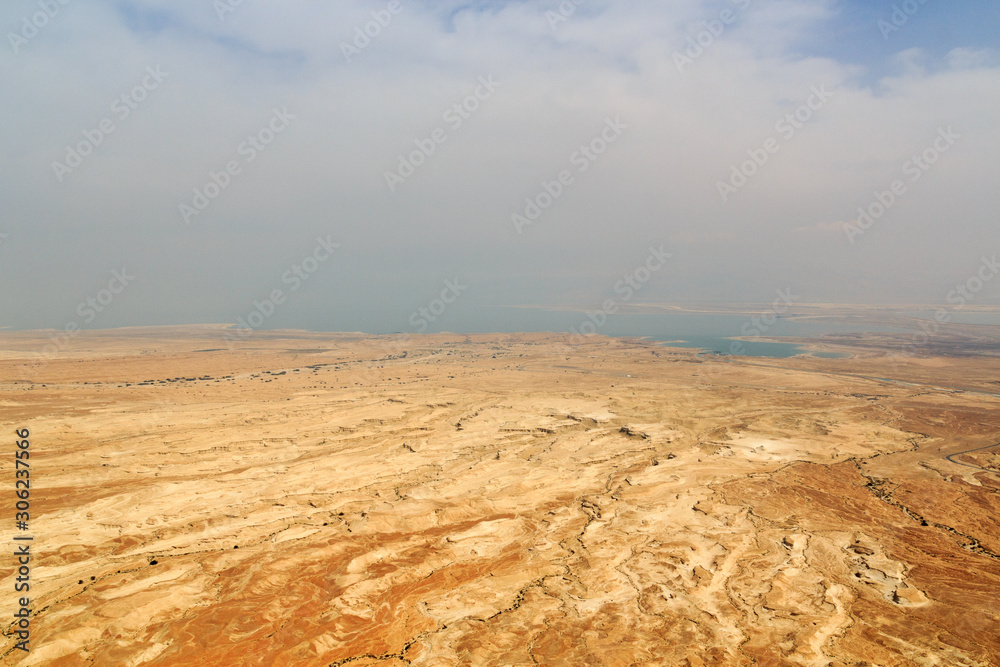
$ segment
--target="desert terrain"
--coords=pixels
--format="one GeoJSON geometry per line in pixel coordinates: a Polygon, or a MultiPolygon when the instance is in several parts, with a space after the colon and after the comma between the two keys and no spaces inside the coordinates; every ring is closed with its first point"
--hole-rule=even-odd
{"type": "MultiPolygon", "coordinates": [[[[595,337],[577,344],[557,334],[385,336],[262,331],[230,347],[221,326],[86,331],[40,359],[48,338],[39,332],[0,332],[0,415],[7,443],[0,458],[8,507],[3,539],[12,546],[15,429],[30,428],[32,489],[31,652],[17,651],[8,620],[0,665],[440,667],[465,665],[668,666],[788,665],[985,667],[1000,664],[1000,363],[996,356],[885,356],[873,338],[852,358],[723,358],[640,340],[595,337]]],[[[0,558],[5,618],[13,614],[15,559],[0,558]]],[[[831,349],[850,350],[851,340],[838,340],[831,349]]]]}

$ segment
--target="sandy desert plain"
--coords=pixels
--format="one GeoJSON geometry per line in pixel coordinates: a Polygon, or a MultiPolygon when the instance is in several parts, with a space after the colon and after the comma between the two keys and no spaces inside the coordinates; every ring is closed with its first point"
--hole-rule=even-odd
{"type": "Polygon", "coordinates": [[[41,332],[0,332],[0,418],[6,435],[0,457],[8,516],[3,523],[3,664],[71,666],[284,665],[373,667],[487,665],[727,666],[732,665],[1000,666],[1000,357],[988,353],[908,358],[885,356],[886,337],[828,342],[828,348],[857,352],[849,358],[719,358],[636,339],[591,338],[576,344],[557,334],[385,336],[262,331],[228,350],[222,326],[86,331],[40,365],[35,359],[48,340],[41,332]],[[31,652],[15,649],[14,467],[16,428],[31,431],[31,652]]]}

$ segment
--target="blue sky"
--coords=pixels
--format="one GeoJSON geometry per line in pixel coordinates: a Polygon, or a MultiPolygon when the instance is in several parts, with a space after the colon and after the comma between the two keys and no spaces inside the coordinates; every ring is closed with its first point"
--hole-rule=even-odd
{"type": "MultiPolygon", "coordinates": [[[[212,3],[150,0],[68,3],[33,31],[38,1],[13,0],[0,7],[3,132],[0,136],[0,281],[0,326],[61,328],[82,318],[79,305],[105,288],[115,270],[134,267],[135,280],[84,326],[94,328],[144,324],[235,321],[278,288],[288,297],[266,326],[318,326],[407,330],[409,315],[439,294],[446,279],[470,285],[443,319],[458,329],[478,305],[541,304],[592,307],[614,294],[614,285],[660,244],[674,255],[635,302],[769,302],[777,289],[791,288],[806,301],[940,303],[996,246],[1000,9],[995,2],[928,0],[886,39],[877,25],[905,3],[820,0],[737,0],[616,3],[588,0],[554,21],[560,1],[402,3],[396,15],[383,2],[245,1],[220,15],[212,3]],[[313,253],[319,237],[341,244],[293,294],[283,276],[313,253]],[[862,234],[852,224],[898,181],[905,189],[862,234]],[[908,162],[929,150],[934,164],[907,176],[908,162]],[[727,8],[734,19],[717,35],[706,34],[727,8]],[[548,204],[526,226],[537,202],[548,204]],[[705,47],[683,55],[698,38],[705,47]]],[[[991,284],[976,298],[995,305],[1000,294],[991,284]]]]}
{"type": "Polygon", "coordinates": [[[987,0],[956,0],[952,2],[928,0],[912,15],[904,13],[907,21],[898,27],[893,21],[896,8],[902,9],[903,2],[880,0],[874,1],[851,0],[837,3],[836,17],[811,34],[802,45],[802,54],[833,58],[840,62],[856,64],[868,70],[870,79],[894,73],[894,56],[905,49],[918,48],[940,59],[957,46],[975,50],[995,48],[1000,30],[1000,4],[987,0]],[[899,29],[880,27],[880,21],[899,29]]]}

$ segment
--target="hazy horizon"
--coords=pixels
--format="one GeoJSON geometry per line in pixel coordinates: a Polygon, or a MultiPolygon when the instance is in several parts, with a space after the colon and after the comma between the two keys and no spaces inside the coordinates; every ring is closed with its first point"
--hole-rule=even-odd
{"type": "Polygon", "coordinates": [[[962,304],[997,304],[994,159],[1000,152],[1000,50],[1000,4],[985,2],[861,2],[857,0],[745,0],[615,3],[590,1],[265,3],[233,0],[176,5],[162,0],[99,1],[19,0],[0,7],[0,70],[5,82],[0,223],[0,328],[103,329],[126,326],[236,322],[259,311],[262,328],[311,328],[317,318],[347,332],[377,328],[418,334],[421,308],[441,309],[442,323],[474,327],[488,305],[599,308],[605,303],[768,303],[786,289],[801,303],[956,304],[963,285],[962,304]]]}

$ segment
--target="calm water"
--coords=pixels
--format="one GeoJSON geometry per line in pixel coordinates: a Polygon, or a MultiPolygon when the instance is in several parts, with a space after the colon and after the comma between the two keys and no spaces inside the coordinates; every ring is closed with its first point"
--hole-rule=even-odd
{"type": "MultiPolygon", "coordinates": [[[[709,352],[783,358],[803,354],[813,354],[824,357],[837,357],[845,355],[812,352],[789,343],[775,343],[751,340],[740,342],[734,353],[732,337],[744,336],[753,337],[752,315],[723,315],[692,313],[643,314],[619,314],[589,318],[586,312],[505,307],[474,307],[460,313],[446,312],[426,329],[427,334],[448,331],[462,333],[494,333],[539,332],[586,333],[595,330],[604,336],[641,337],[668,342],[673,346],[704,349],[709,352]]],[[[829,333],[852,333],[862,331],[903,331],[898,329],[855,324],[799,321],[779,319],[768,328],[757,331],[761,337],[814,337],[829,333]]],[[[421,333],[413,327],[392,328],[380,327],[367,333],[421,333]]]]}
{"type": "Polygon", "coordinates": [[[695,348],[702,349],[707,352],[745,356],[785,358],[803,354],[824,358],[843,358],[850,355],[805,349],[790,343],[765,342],[755,341],[739,341],[732,338],[724,338],[705,336],[694,336],[680,342],[670,342],[666,344],[672,347],[695,348]]]}

